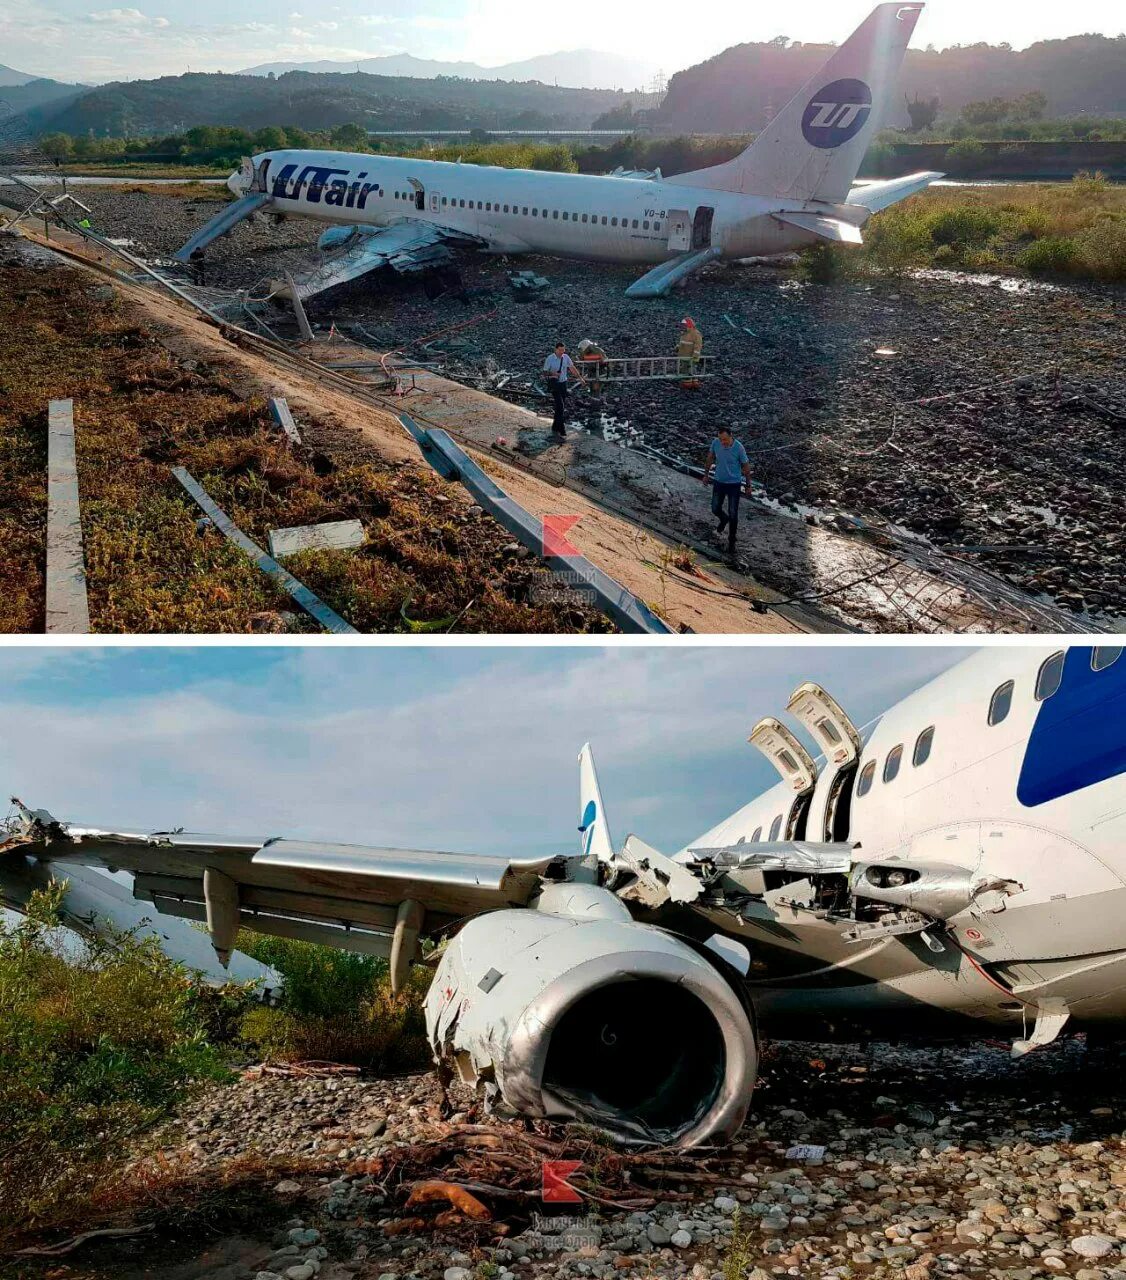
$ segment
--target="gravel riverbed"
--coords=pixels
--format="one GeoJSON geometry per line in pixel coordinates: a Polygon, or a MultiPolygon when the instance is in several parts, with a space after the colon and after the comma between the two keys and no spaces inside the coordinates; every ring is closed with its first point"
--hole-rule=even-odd
{"type": "MultiPolygon", "coordinates": [[[[748,1124],[728,1153],[701,1153],[699,1168],[722,1169],[721,1175],[692,1175],[693,1156],[668,1177],[668,1199],[636,1210],[588,1200],[579,1218],[553,1219],[521,1211],[503,1227],[400,1229],[401,1198],[364,1169],[367,1161],[447,1133],[463,1121],[481,1118],[473,1109],[442,1122],[434,1079],[425,1075],[386,1081],[261,1078],[213,1088],[184,1107],[165,1137],[168,1152],[216,1166],[248,1151],[328,1160],[329,1176],[287,1178],[265,1195],[276,1226],[235,1247],[214,1244],[194,1269],[118,1273],[239,1280],[340,1280],[353,1275],[365,1280],[477,1280],[540,1276],[773,1280],[777,1277],[905,1277],[910,1280],[974,1277],[1016,1280],[1058,1275],[1094,1280],[1126,1274],[1126,1123],[1118,1055],[1088,1049],[1080,1038],[1013,1063],[1005,1046],[924,1047],[776,1045],[767,1052],[748,1124]],[[825,1147],[812,1161],[793,1156],[794,1146],[825,1147]]],[[[582,1160],[585,1138],[573,1137],[573,1158],[582,1160]]]]}
{"type": "MultiPolygon", "coordinates": [[[[594,400],[582,393],[573,400],[575,419],[625,442],[637,440],[682,460],[698,461],[719,422],[737,426],[768,496],[795,507],[842,510],[895,524],[1002,574],[1026,589],[1107,621],[1126,614],[1126,536],[1120,514],[1126,494],[1126,326],[1122,287],[1085,285],[1062,287],[934,274],[822,285],[801,282],[788,268],[734,265],[713,266],[672,298],[633,302],[623,296],[637,270],[549,260],[510,262],[469,254],[460,261],[466,296],[429,298],[423,281],[384,273],[312,305],[313,320],[363,328],[374,344],[407,349],[422,337],[493,310],[498,314],[459,333],[442,354],[450,375],[487,389],[509,375],[496,393],[547,410],[533,389],[545,354],[558,336],[574,347],[583,336],[600,341],[611,356],[673,353],[680,317],[694,317],[721,372],[694,393],[665,382],[637,383],[594,400]],[[550,288],[526,303],[515,301],[507,273],[529,267],[549,278],[550,288]]],[[[258,217],[208,249],[207,284],[241,290],[314,262],[317,225],[258,217]]],[[[176,249],[217,207],[214,201],[133,191],[84,191],[98,229],[157,259],[176,249]]]]}

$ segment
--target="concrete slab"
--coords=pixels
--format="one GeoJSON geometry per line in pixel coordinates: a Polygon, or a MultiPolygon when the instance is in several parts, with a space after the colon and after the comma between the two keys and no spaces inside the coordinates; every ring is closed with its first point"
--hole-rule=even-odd
{"type": "Polygon", "coordinates": [[[46,632],[51,633],[78,634],[90,632],[90,625],[85,574],[77,474],[72,399],[49,401],[48,443],[46,585],[46,632]]]}
{"type": "Polygon", "coordinates": [[[307,526],[281,528],[269,531],[269,546],[271,555],[278,559],[301,551],[326,549],[351,550],[363,545],[366,536],[360,520],[347,520],[307,526]]]}

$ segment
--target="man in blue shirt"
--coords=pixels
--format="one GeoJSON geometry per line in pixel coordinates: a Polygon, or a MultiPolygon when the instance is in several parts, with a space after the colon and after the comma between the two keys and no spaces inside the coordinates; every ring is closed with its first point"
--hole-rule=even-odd
{"type": "Polygon", "coordinates": [[[722,535],[726,528],[728,535],[728,554],[735,553],[740,499],[744,480],[749,493],[752,474],[747,453],[741,442],[737,441],[729,428],[723,427],[710,445],[704,471],[704,483],[713,483],[712,511],[718,521],[717,534],[722,535]]]}
{"type": "Polygon", "coordinates": [[[576,379],[585,385],[585,381],[568,354],[564,343],[560,341],[555,344],[554,352],[547,357],[544,364],[543,371],[549,385],[554,405],[553,434],[560,437],[565,437],[565,423],[566,401],[572,378],[576,379]]]}

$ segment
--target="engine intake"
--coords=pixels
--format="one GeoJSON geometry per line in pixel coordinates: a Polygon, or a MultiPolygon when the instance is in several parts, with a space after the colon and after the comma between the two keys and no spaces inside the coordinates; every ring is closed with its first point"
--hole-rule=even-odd
{"type": "MultiPolygon", "coordinates": [[[[436,1060],[452,1065],[464,1082],[485,1085],[521,1114],[589,1122],[624,1140],[686,1146],[732,1138],[745,1119],[757,1071],[757,1049],[750,1019],[741,1000],[720,971],[679,938],[651,926],[634,922],[613,895],[591,887],[586,896],[600,895],[597,916],[585,903],[581,917],[526,910],[504,910],[470,920],[445,950],[426,1002],[427,1028],[436,1060]]],[[[575,911],[574,893],[563,909],[575,911]]]]}

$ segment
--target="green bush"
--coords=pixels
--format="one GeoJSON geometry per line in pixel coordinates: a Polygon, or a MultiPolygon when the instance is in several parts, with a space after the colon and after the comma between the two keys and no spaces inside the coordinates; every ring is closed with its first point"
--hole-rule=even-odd
{"type": "Polygon", "coordinates": [[[1073,269],[1078,257],[1078,250],[1075,241],[1066,238],[1047,236],[1037,240],[1021,253],[1018,260],[1020,266],[1033,275],[1054,275],[1063,274],[1073,269]]]}
{"type": "Polygon", "coordinates": [[[930,235],[934,244],[976,247],[984,246],[999,229],[999,219],[993,211],[981,207],[965,206],[960,208],[950,209],[932,216],[930,223],[930,235]]]}
{"type": "Polygon", "coordinates": [[[1097,279],[1117,281],[1126,280],[1126,217],[1108,215],[1102,217],[1088,228],[1077,235],[1074,245],[1078,261],[1082,264],[1084,274],[1097,279]]]}
{"type": "Polygon", "coordinates": [[[953,144],[947,150],[946,157],[947,165],[954,171],[973,171],[984,163],[987,152],[985,146],[980,142],[973,139],[964,139],[953,144]]]}
{"type": "Polygon", "coordinates": [[[195,1082],[226,1075],[219,1051],[208,1041],[195,984],[185,970],[165,957],[153,941],[122,934],[79,944],[56,928],[65,884],[33,895],[27,916],[13,926],[0,924],[0,1114],[4,1121],[0,1141],[0,1237],[17,1229],[47,1226],[60,1211],[73,1212],[121,1158],[133,1139],[160,1117],[195,1082]]]}
{"type": "Polygon", "coordinates": [[[238,945],[247,954],[276,968],[285,980],[280,1006],[252,1008],[242,1019],[240,1035],[262,1058],[286,1061],[319,1060],[347,1063],[375,1071],[399,1071],[425,1067],[430,1061],[422,1004],[431,977],[429,970],[413,968],[405,991],[392,995],[388,967],[384,960],[299,941],[242,933],[238,945]]]}

